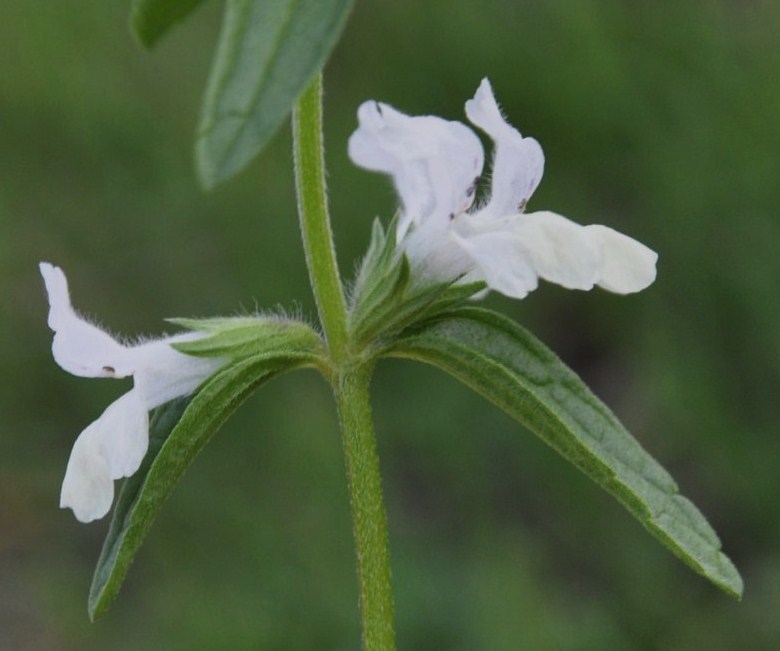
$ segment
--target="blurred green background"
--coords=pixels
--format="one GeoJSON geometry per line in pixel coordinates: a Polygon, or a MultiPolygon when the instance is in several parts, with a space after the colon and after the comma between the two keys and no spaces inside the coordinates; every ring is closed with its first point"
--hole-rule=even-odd
{"type": "MultiPolygon", "coordinates": [[[[664,550],[613,500],[502,413],[436,370],[399,361],[382,363],[374,380],[375,408],[390,524],[400,649],[780,649],[780,536],[778,412],[780,235],[780,4],[768,1],[719,2],[359,0],[326,76],[326,132],[334,224],[343,272],[351,275],[375,215],[392,216],[396,202],[389,182],[351,166],[345,147],[360,101],[380,98],[408,112],[463,119],[463,103],[487,74],[511,122],[540,140],[547,156],[546,175],[530,207],[553,209],[582,223],[605,223],[631,235],[660,252],[658,281],[636,296],[568,292],[546,284],[522,303],[491,296],[486,302],[532,328],[591,384],[709,517],[747,582],[744,602],[734,603],[664,550]]],[[[160,333],[163,317],[215,315],[276,306],[314,314],[296,226],[289,134],[285,128],[247,172],[209,195],[198,190],[190,147],[219,19],[220,3],[210,3],[150,54],[138,48],[127,28],[128,2],[0,2],[0,470],[0,648],[26,650],[357,649],[359,634],[350,522],[338,431],[326,384],[311,371],[285,376],[258,392],[220,432],[186,475],[153,529],[113,609],[97,624],[87,622],[85,596],[108,522],[82,525],[58,506],[59,487],[73,438],[127,385],[78,379],[59,370],[52,361],[38,260],[51,260],[67,270],[76,306],[122,334],[160,333]]]]}

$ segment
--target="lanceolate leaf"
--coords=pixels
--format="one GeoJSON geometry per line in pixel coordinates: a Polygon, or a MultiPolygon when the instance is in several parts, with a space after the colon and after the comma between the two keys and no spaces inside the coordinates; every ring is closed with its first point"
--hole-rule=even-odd
{"type": "Polygon", "coordinates": [[[739,572],[721,551],[718,537],[699,510],[679,492],[675,481],[629,434],[605,405],[594,396],[579,378],[548,349],[529,333],[502,315],[476,308],[460,308],[435,318],[398,339],[387,353],[393,356],[412,358],[430,363],[450,373],[490,400],[535,433],[620,501],[656,537],[687,564],[733,596],[741,598],[743,586],[739,572]]]}
{"type": "Polygon", "coordinates": [[[290,112],[294,102],[307,84],[324,65],[346,22],[353,0],[228,0],[222,30],[205,97],[196,149],[197,164],[201,179],[206,187],[211,187],[237,173],[256,155],[290,112]]]}
{"type": "Polygon", "coordinates": [[[185,18],[205,0],[134,0],[131,12],[131,25],[136,35],[143,45],[149,48],[153,47],[162,36],[176,24],[185,18]]]}
{"type": "Polygon", "coordinates": [[[107,610],[117,593],[132,561],[159,510],[188,466],[220,426],[254,389],[282,372],[316,363],[316,358],[308,352],[291,353],[282,356],[275,354],[261,354],[244,358],[225,367],[209,379],[193,398],[180,399],[162,406],[155,411],[150,422],[150,448],[140,470],[125,482],[116,504],[109,531],[94,574],[88,604],[90,617],[94,620],[107,610]]]}
{"type": "MultiPolygon", "coordinates": [[[[89,608],[90,617],[94,620],[109,606],[119,588],[134,554],[127,554],[128,542],[128,531],[133,523],[138,523],[139,513],[136,508],[138,498],[153,462],[192,399],[188,396],[174,400],[159,407],[151,414],[149,428],[149,446],[145,457],[138,471],[124,481],[115,505],[109,530],[96,568],[90,593],[89,608]],[[121,547],[125,547],[126,563],[117,558],[121,547]],[[107,594],[109,584],[112,586],[109,598],[107,594]]],[[[143,539],[144,531],[135,537],[134,549],[137,549],[143,539]]]]}

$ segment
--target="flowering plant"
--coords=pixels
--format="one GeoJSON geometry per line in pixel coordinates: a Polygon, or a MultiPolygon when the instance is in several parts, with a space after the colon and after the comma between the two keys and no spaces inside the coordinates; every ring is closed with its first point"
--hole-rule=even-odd
{"type": "MultiPolygon", "coordinates": [[[[478,307],[475,302],[490,289],[520,300],[537,287],[539,278],[572,289],[588,290],[596,286],[621,294],[641,291],[655,280],[657,255],[646,246],[604,225],[581,226],[550,211],[526,212],[527,204],[541,179],[544,159],[539,143],[519,133],[503,116],[486,79],[466,106],[466,116],[495,143],[489,192],[480,186],[485,161],[481,140],[467,125],[432,116],[410,117],[385,104],[366,102],[358,110],[358,127],[349,140],[349,155],[358,166],[391,175],[402,206],[390,225],[375,222],[368,249],[348,291],[339,276],[328,213],[322,139],[321,70],[353,4],[347,0],[312,2],[234,0],[226,4],[226,19],[204,103],[203,120],[196,148],[199,172],[206,187],[223,181],[240,170],[263,145],[292,107],[293,143],[301,235],[319,318],[318,330],[300,320],[272,314],[227,318],[172,320],[184,333],[127,346],[74,312],[63,271],[47,262],[40,265],[48,295],[54,359],[67,372],[86,377],[133,377],[133,387],[78,436],[63,481],[61,503],[84,522],[105,516],[113,503],[113,481],[125,477],[90,592],[89,609],[93,619],[108,609],[157,513],[186,468],[233,411],[257,388],[279,374],[304,367],[316,368],[332,387],[341,426],[354,527],[364,648],[394,649],[393,607],[387,527],[370,405],[369,382],[376,362],[383,357],[404,357],[436,366],[475,390],[530,430],[620,501],[657,539],[697,572],[739,598],[743,582],[702,513],[680,493],[672,477],[649,455],[584,383],[533,335],[500,313],[478,307]]],[[[135,25],[143,42],[150,44],[198,4],[191,0],[171,3],[143,0],[136,3],[135,25]]]]}

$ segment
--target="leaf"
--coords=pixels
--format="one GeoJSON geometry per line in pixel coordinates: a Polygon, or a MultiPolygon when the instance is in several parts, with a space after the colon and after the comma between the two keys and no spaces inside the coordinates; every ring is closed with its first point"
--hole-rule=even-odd
{"type": "Polygon", "coordinates": [[[148,48],[152,48],[162,36],[178,23],[183,20],[205,0],[134,0],[131,11],[131,27],[142,44],[148,48]]]}
{"type": "Polygon", "coordinates": [[[230,414],[259,386],[279,374],[300,367],[314,364],[316,360],[309,352],[285,355],[261,354],[242,359],[221,369],[206,382],[194,397],[172,401],[154,411],[150,424],[150,447],[140,469],[124,483],[115,507],[111,523],[94,575],[88,602],[90,618],[94,621],[106,611],[115,597],[138,550],[161,507],[188,466],[230,414]]]}
{"type": "Polygon", "coordinates": [[[290,112],[294,102],[317,72],[323,67],[346,22],[354,0],[228,0],[222,29],[204,100],[196,147],[197,166],[202,183],[209,188],[227,179],[245,167],[267,142],[290,112]]]}
{"type": "Polygon", "coordinates": [[[700,511],[680,493],[674,480],[630,435],[606,406],[593,395],[581,379],[530,333],[500,314],[476,308],[460,308],[439,316],[400,337],[385,353],[392,356],[410,358],[430,363],[448,372],[491,401],[532,431],[616,498],[657,538],[688,565],[734,597],[741,598],[743,583],[738,571],[722,552],[719,539],[700,511]]]}

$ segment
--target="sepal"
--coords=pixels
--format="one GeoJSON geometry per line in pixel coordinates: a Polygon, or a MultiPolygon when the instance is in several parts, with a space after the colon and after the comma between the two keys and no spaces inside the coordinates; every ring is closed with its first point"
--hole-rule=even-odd
{"type": "Polygon", "coordinates": [[[418,321],[461,303],[486,288],[484,282],[466,283],[421,283],[412,276],[409,262],[402,249],[397,246],[395,218],[385,231],[378,219],[374,222],[369,248],[360,266],[350,293],[350,305],[349,324],[353,342],[360,346],[368,345],[377,340],[387,340],[418,321]]]}
{"type": "Polygon", "coordinates": [[[185,318],[169,319],[168,321],[183,328],[204,333],[205,337],[173,344],[174,348],[186,354],[201,357],[229,357],[234,359],[243,358],[258,354],[273,354],[282,355],[286,352],[319,354],[324,352],[322,340],[315,330],[303,322],[276,315],[264,316],[221,317],[205,319],[189,319],[185,318]]]}

